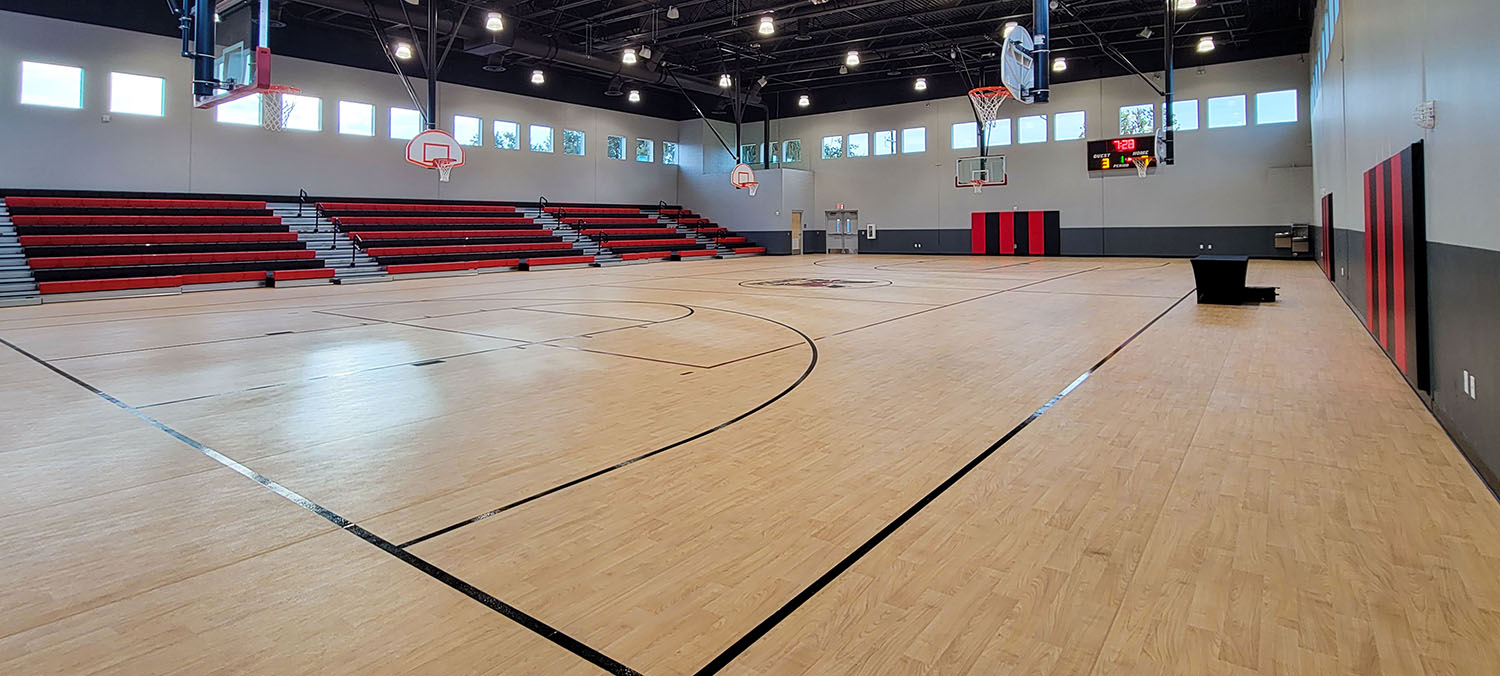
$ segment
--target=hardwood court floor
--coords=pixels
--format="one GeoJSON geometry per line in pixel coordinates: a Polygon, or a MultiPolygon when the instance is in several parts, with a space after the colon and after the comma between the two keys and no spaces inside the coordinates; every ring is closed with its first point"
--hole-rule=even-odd
{"type": "Polygon", "coordinates": [[[46,305],[0,311],[0,397],[7,419],[0,447],[0,673],[553,674],[1041,674],[1479,674],[1500,670],[1500,507],[1311,263],[1253,262],[1253,281],[1283,287],[1279,304],[1231,308],[1194,305],[1185,260],[807,256],[664,264],[46,305]]]}

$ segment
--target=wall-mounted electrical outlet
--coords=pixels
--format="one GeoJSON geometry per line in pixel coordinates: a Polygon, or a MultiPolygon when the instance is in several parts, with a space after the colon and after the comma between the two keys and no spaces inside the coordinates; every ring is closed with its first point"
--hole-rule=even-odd
{"type": "Polygon", "coordinates": [[[1469,374],[1468,379],[1468,392],[1472,400],[1473,399],[1477,399],[1477,386],[1475,377],[1473,374],[1469,374]]]}
{"type": "Polygon", "coordinates": [[[1461,386],[1466,395],[1470,394],[1470,376],[1468,371],[1464,370],[1461,374],[1461,386]]]}
{"type": "Polygon", "coordinates": [[[102,114],[101,117],[101,123],[111,123],[111,114],[102,114]]]}
{"type": "Polygon", "coordinates": [[[1343,277],[1347,275],[1345,266],[1344,268],[1342,265],[1339,269],[1339,277],[1343,277]]]}

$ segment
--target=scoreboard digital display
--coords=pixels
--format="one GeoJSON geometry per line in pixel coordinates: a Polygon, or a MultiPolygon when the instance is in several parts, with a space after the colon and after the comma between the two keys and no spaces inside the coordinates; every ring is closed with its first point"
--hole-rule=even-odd
{"type": "Polygon", "coordinates": [[[1092,141],[1087,142],[1088,162],[1088,171],[1134,170],[1135,166],[1131,161],[1131,157],[1148,157],[1148,167],[1157,166],[1157,159],[1154,155],[1155,139],[1154,135],[1147,135],[1092,141]]]}

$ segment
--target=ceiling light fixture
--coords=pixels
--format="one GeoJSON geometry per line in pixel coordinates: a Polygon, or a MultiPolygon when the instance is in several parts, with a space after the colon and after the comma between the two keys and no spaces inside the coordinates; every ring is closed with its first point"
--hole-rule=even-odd
{"type": "Polygon", "coordinates": [[[720,75],[718,82],[719,87],[729,89],[733,84],[731,76],[726,73],[720,75]]]}
{"type": "Polygon", "coordinates": [[[1197,43],[1196,51],[1200,53],[1205,53],[1213,51],[1215,48],[1215,44],[1211,36],[1204,36],[1197,43]]]}
{"type": "Polygon", "coordinates": [[[860,63],[860,58],[858,50],[850,50],[846,55],[844,63],[848,66],[858,66],[860,63]]]}
{"type": "Polygon", "coordinates": [[[628,94],[628,101],[632,103],[636,103],[640,102],[641,98],[639,90],[631,89],[628,94]]]}
{"type": "Polygon", "coordinates": [[[675,5],[671,5],[673,6],[669,6],[666,12],[666,18],[670,20],[675,20],[680,17],[680,13],[678,9],[675,5]]]}
{"type": "Polygon", "coordinates": [[[1013,21],[1009,21],[1004,24],[1003,33],[1002,37],[1008,37],[1013,30],[1019,26],[1018,22],[1013,21]]]}
{"type": "Polygon", "coordinates": [[[644,60],[650,60],[652,56],[652,49],[647,45],[643,45],[639,50],[639,57],[644,60]]]}
{"type": "Polygon", "coordinates": [[[622,62],[627,65],[632,65],[637,63],[637,54],[635,49],[627,47],[624,50],[622,54],[622,62]]]}
{"type": "Polygon", "coordinates": [[[759,19],[757,32],[761,35],[772,35],[775,31],[774,21],[770,15],[765,15],[759,19]]]}
{"type": "Polygon", "coordinates": [[[486,63],[481,67],[483,71],[492,72],[503,72],[507,69],[504,64],[504,53],[498,53],[486,56],[486,63]]]}
{"type": "Polygon", "coordinates": [[[538,85],[545,83],[545,77],[542,70],[534,70],[531,75],[530,79],[531,83],[538,85]]]}
{"type": "Polygon", "coordinates": [[[397,58],[405,60],[412,58],[413,54],[411,45],[405,42],[398,42],[395,47],[394,53],[397,58]]]}
{"type": "Polygon", "coordinates": [[[918,77],[915,82],[914,87],[916,91],[925,91],[927,88],[927,81],[925,77],[918,77]]]}
{"type": "Polygon", "coordinates": [[[1150,26],[1145,27],[1137,34],[1139,38],[1147,39],[1151,38],[1155,34],[1150,26]]]}
{"type": "Polygon", "coordinates": [[[1182,11],[1193,9],[1197,6],[1197,0],[1176,0],[1175,6],[1177,10],[1182,11]]]}
{"type": "Polygon", "coordinates": [[[1067,66],[1065,58],[1059,57],[1053,60],[1052,69],[1055,72],[1062,72],[1066,70],[1067,66]]]}
{"type": "Polygon", "coordinates": [[[810,97],[806,94],[801,94],[798,100],[798,107],[806,107],[810,106],[810,97]]]}
{"type": "Polygon", "coordinates": [[[498,12],[488,12],[485,22],[485,28],[493,33],[504,30],[504,23],[502,15],[498,12]]]}
{"type": "Polygon", "coordinates": [[[848,74],[849,70],[847,65],[840,65],[839,70],[839,74],[843,75],[848,74]]]}

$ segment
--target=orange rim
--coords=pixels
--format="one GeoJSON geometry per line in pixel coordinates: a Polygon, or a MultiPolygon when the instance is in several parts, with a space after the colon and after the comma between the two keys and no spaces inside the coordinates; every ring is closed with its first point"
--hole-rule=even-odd
{"type": "Polygon", "coordinates": [[[1002,98],[1011,96],[1009,89],[1003,86],[991,86],[972,89],[968,93],[970,97],[989,98],[1002,98]]]}

